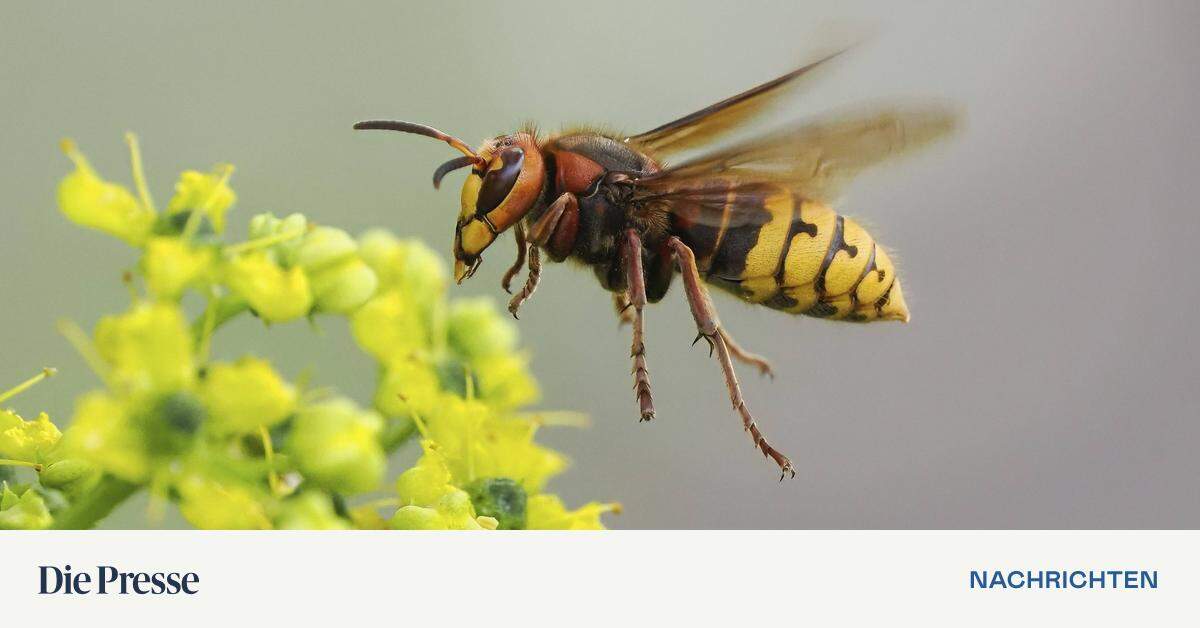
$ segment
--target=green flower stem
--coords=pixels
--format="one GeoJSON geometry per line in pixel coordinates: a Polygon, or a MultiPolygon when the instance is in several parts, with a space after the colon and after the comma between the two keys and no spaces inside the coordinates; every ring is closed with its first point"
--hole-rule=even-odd
{"type": "Polygon", "coordinates": [[[105,474],[90,491],[73,501],[68,508],[57,513],[54,518],[53,529],[91,529],[101,520],[108,515],[121,503],[140,489],[138,485],[105,474]]]}
{"type": "Polygon", "coordinates": [[[385,453],[390,454],[414,436],[417,432],[415,423],[411,420],[394,419],[389,421],[380,437],[380,443],[385,453]]]}
{"type": "Polygon", "coordinates": [[[15,466],[28,467],[40,472],[42,469],[42,464],[20,460],[6,459],[0,458],[0,466],[15,466]]]}
{"type": "Polygon", "coordinates": [[[268,247],[297,238],[305,234],[303,230],[295,230],[293,231],[280,233],[259,238],[236,244],[226,246],[223,251],[229,255],[234,255],[249,251],[268,247]]]}
{"type": "Polygon", "coordinates": [[[211,335],[225,323],[249,309],[245,300],[233,295],[225,295],[211,302],[207,310],[192,323],[192,330],[198,348],[204,349],[210,341],[211,335]]]}

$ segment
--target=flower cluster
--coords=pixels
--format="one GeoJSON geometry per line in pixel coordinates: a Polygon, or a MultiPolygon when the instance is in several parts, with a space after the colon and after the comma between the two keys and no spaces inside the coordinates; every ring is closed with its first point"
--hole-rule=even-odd
{"type": "MultiPolygon", "coordinates": [[[[131,245],[139,254],[136,275],[127,278],[135,298],[127,311],[100,319],[91,335],[70,323],[61,327],[104,385],[79,397],[69,427],[61,432],[44,413],[31,422],[7,410],[0,417],[0,528],[91,527],[134,491],[149,490],[153,509],[173,502],[189,523],[202,528],[297,528],[498,529],[599,528],[601,514],[618,509],[616,504],[592,503],[572,511],[545,489],[547,480],[566,469],[564,456],[534,442],[539,425],[568,422],[569,413],[522,413],[539,395],[513,325],[485,300],[446,301],[447,273],[439,258],[424,245],[376,229],[356,238],[339,229],[314,223],[301,214],[254,216],[245,242],[225,243],[226,215],[237,199],[229,184],[232,166],[182,173],[164,212],[157,211],[146,183],[136,140],[128,135],[135,190],[102,179],[72,143],[62,145],[76,168],[58,186],[58,207],[72,222],[108,233],[131,245]],[[251,315],[271,324],[322,315],[348,316],[356,343],[379,363],[377,391],[369,408],[330,391],[290,381],[268,360],[249,355],[227,363],[208,358],[215,334],[226,321],[251,315]],[[421,457],[387,489],[388,455],[419,433],[421,457]],[[14,469],[31,468],[36,481],[19,483],[14,469]],[[191,316],[184,302],[189,294],[204,304],[191,316]]],[[[0,397],[0,403],[53,372],[48,370],[0,397]]]]}

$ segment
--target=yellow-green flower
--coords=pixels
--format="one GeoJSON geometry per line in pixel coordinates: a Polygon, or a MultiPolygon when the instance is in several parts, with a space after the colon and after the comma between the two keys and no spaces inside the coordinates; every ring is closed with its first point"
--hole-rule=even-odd
{"type": "Polygon", "coordinates": [[[440,410],[421,422],[423,455],[415,466],[402,474],[396,482],[401,505],[391,522],[392,527],[408,529],[445,529],[482,527],[512,529],[601,529],[600,514],[619,510],[616,504],[591,503],[575,511],[567,511],[558,498],[541,493],[547,481],[566,467],[566,460],[560,455],[533,442],[537,424],[532,420],[520,418],[497,418],[485,403],[450,396],[443,400],[440,410]],[[472,509],[463,508],[464,498],[472,509]]]}
{"type": "Polygon", "coordinates": [[[469,495],[461,489],[451,484],[451,474],[447,461],[434,442],[426,440],[422,444],[424,454],[415,466],[404,472],[397,480],[397,491],[401,505],[389,523],[394,529],[445,529],[476,530],[496,527],[495,519],[488,518],[482,521],[477,517],[469,495]]]}
{"type": "Polygon", "coordinates": [[[249,357],[245,357],[234,363],[217,363],[210,366],[199,390],[200,397],[208,410],[209,426],[218,433],[250,433],[263,426],[268,427],[278,424],[294,411],[296,404],[296,390],[278,375],[265,360],[249,357]]]}
{"type": "Polygon", "coordinates": [[[538,530],[594,530],[605,529],[599,517],[606,513],[620,513],[620,504],[591,502],[574,511],[568,511],[556,495],[542,494],[530,497],[527,504],[527,529],[538,530]]]}
{"type": "MultiPolygon", "coordinates": [[[[73,221],[114,235],[144,250],[139,263],[147,293],[125,313],[101,319],[92,338],[68,324],[63,330],[107,387],[78,397],[71,427],[61,434],[45,415],[27,422],[12,412],[0,412],[0,464],[35,468],[36,490],[2,488],[0,492],[0,527],[41,528],[57,524],[88,526],[96,521],[97,500],[148,488],[156,504],[172,499],[191,525],[206,528],[347,528],[448,529],[599,528],[601,514],[617,510],[616,504],[591,503],[571,512],[545,489],[548,480],[566,468],[566,458],[534,441],[539,422],[513,413],[539,395],[512,322],[488,300],[445,301],[449,275],[441,257],[422,243],[372,229],[356,240],[338,228],[312,225],[304,215],[259,214],[250,220],[249,241],[223,244],[227,212],[237,199],[227,182],[233,167],[182,173],[164,215],[158,216],[145,179],[136,140],[129,135],[134,190],[102,180],[72,144],[64,145],[76,168],[59,186],[59,207],[73,221]],[[301,395],[263,359],[209,362],[218,329],[248,311],[271,323],[322,313],[346,315],[356,342],[379,363],[373,410],[316,388],[301,395]],[[422,457],[396,480],[396,497],[363,502],[347,511],[343,498],[378,489],[385,475],[387,454],[415,429],[422,433],[422,457]],[[178,300],[197,287],[209,303],[189,321],[178,300]],[[380,510],[399,502],[390,514],[380,510]]],[[[48,370],[0,396],[0,403],[53,372],[48,370]]]]}
{"type": "Polygon", "coordinates": [[[112,375],[117,382],[131,391],[159,393],[189,387],[195,380],[195,367],[192,350],[193,339],[183,313],[177,305],[164,302],[142,302],[136,304],[125,314],[106,317],[97,324],[95,334],[96,348],[111,368],[112,375]]]}
{"type": "Polygon", "coordinates": [[[351,328],[355,339],[362,349],[379,361],[385,363],[400,359],[407,359],[430,346],[429,332],[422,313],[413,301],[404,297],[399,291],[390,290],[374,297],[354,313],[351,318],[351,328]]]}
{"type": "Polygon", "coordinates": [[[428,366],[425,362],[416,360],[400,360],[387,365],[381,374],[375,397],[375,407],[382,413],[390,417],[430,416],[442,402],[444,395],[442,391],[437,372],[428,366]]]}
{"type": "Polygon", "coordinates": [[[150,474],[150,453],[146,451],[142,436],[131,420],[131,409],[128,402],[117,398],[103,391],[93,391],[78,398],[70,427],[63,436],[63,449],[71,455],[76,455],[104,471],[127,481],[138,483],[147,479],[150,474]]]}
{"type": "Polygon", "coordinates": [[[350,527],[346,519],[339,517],[336,513],[332,499],[327,495],[314,491],[307,491],[288,499],[281,504],[280,511],[275,520],[277,529],[325,530],[346,529],[350,527]]]}
{"type": "Polygon", "coordinates": [[[258,315],[268,322],[282,322],[305,316],[313,309],[313,298],[307,275],[298,267],[285,269],[272,260],[265,251],[253,251],[236,257],[226,265],[225,280],[230,289],[243,298],[258,315]]]}
{"type": "Polygon", "coordinates": [[[511,410],[537,401],[540,395],[537,383],[528,367],[528,360],[524,355],[510,353],[493,356],[472,362],[472,373],[476,380],[478,397],[497,409],[511,410]]]}
{"type": "Polygon", "coordinates": [[[381,289],[397,289],[408,299],[415,303],[433,303],[442,300],[449,280],[448,272],[440,257],[424,243],[414,239],[400,240],[384,229],[372,229],[362,234],[359,239],[360,255],[379,277],[381,289]]]}
{"type": "Polygon", "coordinates": [[[51,423],[47,414],[43,412],[36,419],[29,421],[24,420],[14,412],[7,410],[0,410],[0,458],[4,458],[30,462],[40,462],[46,452],[56,445],[61,437],[61,433],[55,425],[51,423]]]}
{"type": "Polygon", "coordinates": [[[376,412],[362,409],[348,399],[338,398],[303,407],[297,414],[293,422],[287,450],[292,456],[305,479],[325,488],[347,493],[354,493],[374,490],[382,481],[386,465],[386,458],[379,441],[384,421],[376,412]]]}
{"type": "Polygon", "coordinates": [[[426,507],[413,505],[400,507],[388,523],[392,528],[402,530],[472,530],[495,529],[497,524],[494,519],[476,516],[472,507],[469,495],[460,489],[453,489],[431,506],[426,507]]]}
{"type": "Polygon", "coordinates": [[[455,485],[466,486],[480,478],[506,477],[518,481],[530,494],[540,492],[549,478],[562,472],[568,464],[563,456],[534,442],[536,425],[528,419],[495,417],[493,410],[482,402],[449,397],[445,399],[439,412],[427,418],[427,437],[437,443],[453,476],[455,485]]]}
{"type": "Polygon", "coordinates": [[[58,205],[63,214],[79,225],[99,230],[117,237],[134,246],[141,246],[151,231],[157,218],[155,210],[145,205],[124,186],[101,179],[85,157],[70,140],[64,140],[61,147],[75,165],[75,170],[60,182],[57,193],[58,205]]]}
{"type": "Polygon", "coordinates": [[[223,233],[225,226],[225,213],[236,201],[236,195],[228,185],[228,180],[232,172],[232,166],[221,165],[216,167],[212,173],[205,173],[193,170],[188,170],[182,173],[175,186],[175,193],[168,203],[167,214],[173,214],[192,211],[198,211],[211,222],[214,230],[218,233],[223,233]]]}
{"type": "Polygon", "coordinates": [[[188,473],[174,485],[180,499],[179,505],[181,514],[198,529],[270,529],[272,526],[258,495],[241,485],[222,483],[198,473],[188,473]]]}
{"type": "Polygon", "coordinates": [[[142,272],[146,279],[147,287],[153,295],[163,299],[174,300],[178,299],[186,288],[193,286],[205,278],[210,271],[215,259],[215,253],[213,249],[205,247],[195,247],[178,237],[158,236],[149,238],[140,265],[142,272]]]}

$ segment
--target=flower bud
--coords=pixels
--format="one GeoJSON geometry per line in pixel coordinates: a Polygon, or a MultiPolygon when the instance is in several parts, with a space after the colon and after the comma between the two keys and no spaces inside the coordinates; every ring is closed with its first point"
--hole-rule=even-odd
{"type": "Polygon", "coordinates": [[[329,227],[318,227],[309,231],[303,238],[295,252],[295,263],[306,271],[309,277],[317,308],[324,311],[339,312],[350,312],[361,305],[374,294],[378,284],[374,271],[364,262],[357,257],[358,245],[345,231],[329,227]]]}
{"type": "Polygon", "coordinates": [[[322,530],[345,529],[350,527],[347,521],[337,514],[332,501],[329,496],[319,492],[309,491],[292,497],[283,502],[280,513],[276,517],[276,529],[283,529],[322,530]]]}
{"type": "Polygon", "coordinates": [[[271,213],[265,212],[253,216],[250,221],[248,227],[248,235],[249,239],[254,240],[269,236],[276,233],[281,220],[271,213]]]}
{"type": "Polygon", "coordinates": [[[357,244],[351,236],[342,230],[330,227],[316,227],[307,233],[302,239],[297,250],[295,262],[307,271],[314,271],[340,262],[355,255],[358,249],[357,244]]]}
{"type": "Polygon", "coordinates": [[[489,298],[458,299],[451,305],[448,317],[448,338],[451,347],[466,359],[471,360],[509,353],[515,349],[517,338],[516,327],[512,322],[501,316],[489,298]]]}
{"type": "MultiPolygon", "coordinates": [[[[306,217],[299,213],[293,213],[281,219],[270,213],[263,213],[255,216],[251,219],[249,229],[249,236],[251,240],[255,240],[283,234],[305,234],[308,229],[308,222],[306,217]]],[[[267,248],[276,262],[286,267],[295,265],[296,252],[303,241],[304,237],[298,236],[275,244],[267,248]]]]}
{"type": "Polygon", "coordinates": [[[424,453],[414,466],[402,473],[396,480],[397,494],[402,504],[410,505],[432,506],[454,487],[450,485],[451,473],[442,454],[431,441],[424,441],[422,445],[424,453]]]}
{"type": "Polygon", "coordinates": [[[441,515],[448,529],[457,530],[478,530],[482,528],[477,521],[470,497],[466,492],[460,489],[454,488],[443,496],[434,507],[441,515]]]}
{"type": "Polygon", "coordinates": [[[272,261],[264,251],[254,251],[236,257],[226,267],[225,280],[231,289],[245,300],[258,315],[268,322],[283,322],[307,315],[313,307],[313,299],[307,276],[299,267],[285,269],[272,261]]]}
{"type": "Polygon", "coordinates": [[[61,488],[96,472],[96,467],[85,460],[74,458],[68,458],[46,466],[39,475],[39,479],[42,484],[50,488],[61,488]]]}
{"type": "Polygon", "coordinates": [[[435,508],[410,505],[399,508],[388,524],[394,529],[403,530],[436,530],[447,529],[447,524],[435,508]]]}
{"type": "Polygon", "coordinates": [[[84,494],[99,478],[100,474],[98,469],[92,464],[85,460],[78,458],[68,458],[46,466],[39,474],[39,480],[42,485],[49,488],[60,490],[70,496],[74,497],[84,494]]]}
{"type": "Polygon", "coordinates": [[[199,388],[200,397],[208,411],[209,424],[216,433],[247,433],[255,431],[261,426],[271,427],[281,422],[294,411],[296,402],[296,391],[273,370],[267,361],[251,357],[244,357],[233,363],[217,363],[210,366],[199,388]]]}
{"type": "Polygon", "coordinates": [[[397,510],[389,523],[393,529],[418,530],[483,530],[474,513],[469,496],[462,489],[452,488],[432,506],[428,507],[413,505],[404,506],[397,510]]]}
{"type": "Polygon", "coordinates": [[[384,453],[378,440],[383,424],[382,417],[373,411],[363,410],[347,399],[338,398],[302,408],[295,417],[286,447],[306,479],[322,487],[342,493],[354,493],[374,490],[383,478],[386,462],[384,453]]]}
{"type": "Polygon", "coordinates": [[[375,273],[361,260],[356,257],[352,257],[339,263],[316,270],[309,273],[316,309],[328,312],[349,313],[360,307],[375,293],[378,283],[375,273]]]}

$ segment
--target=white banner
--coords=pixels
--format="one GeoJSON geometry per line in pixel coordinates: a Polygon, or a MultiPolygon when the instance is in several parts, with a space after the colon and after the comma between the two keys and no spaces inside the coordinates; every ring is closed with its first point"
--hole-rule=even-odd
{"type": "Polygon", "coordinates": [[[1195,625],[1200,562],[1196,532],[999,532],[745,531],[549,533],[345,532],[251,532],[107,531],[0,533],[0,626],[112,625],[117,626],[274,626],[288,622],[363,625],[492,626],[672,625],[701,620],[733,626],[875,625],[1131,625],[1150,626],[1195,625]]]}

